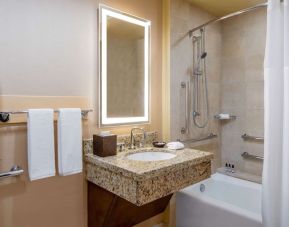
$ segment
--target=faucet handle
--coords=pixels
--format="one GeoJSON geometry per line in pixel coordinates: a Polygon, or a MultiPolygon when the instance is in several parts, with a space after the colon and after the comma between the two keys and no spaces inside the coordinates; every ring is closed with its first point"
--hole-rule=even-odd
{"type": "Polygon", "coordinates": [[[148,136],[147,132],[145,130],[143,136],[144,134],[144,140],[146,140],[148,136]]]}
{"type": "Polygon", "coordinates": [[[144,145],[140,140],[139,144],[139,148],[143,148],[144,146],[144,145]]]}
{"type": "Polygon", "coordinates": [[[125,143],[123,142],[119,142],[117,143],[117,147],[120,153],[121,152],[125,149],[125,143]]]}

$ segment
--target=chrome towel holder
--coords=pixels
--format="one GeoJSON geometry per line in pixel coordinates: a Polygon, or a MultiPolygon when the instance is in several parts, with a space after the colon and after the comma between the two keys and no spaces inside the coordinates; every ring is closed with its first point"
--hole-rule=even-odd
{"type": "Polygon", "coordinates": [[[0,122],[3,122],[4,123],[9,121],[10,119],[10,114],[3,112],[1,112],[0,115],[0,122]]]}
{"type": "MultiPolygon", "coordinates": [[[[0,112],[0,122],[4,123],[9,122],[10,119],[12,114],[27,114],[28,112],[28,110],[23,110],[21,111],[6,111],[0,112]]],[[[81,110],[81,112],[82,118],[86,118],[88,114],[88,113],[93,111],[92,109],[88,109],[86,110],[81,110]]],[[[54,110],[54,113],[58,113],[59,112],[58,110],[54,110]]]]}
{"type": "MultiPolygon", "coordinates": [[[[20,167],[16,165],[14,165],[10,170],[10,171],[0,173],[0,179],[11,177],[18,176],[24,173],[24,170],[20,167]]],[[[5,123],[9,122],[12,114],[27,114],[28,112],[28,110],[24,110],[20,111],[8,111],[0,112],[0,122],[5,123]]],[[[86,118],[88,114],[88,113],[93,111],[92,109],[88,109],[86,110],[81,110],[81,114],[82,118],[86,118]]],[[[59,112],[58,110],[54,110],[54,113],[58,113],[59,112]]]]}
{"type": "Polygon", "coordinates": [[[11,166],[13,167],[9,170],[11,171],[0,173],[0,180],[5,178],[18,176],[23,174],[24,172],[24,170],[20,167],[16,165],[15,166],[11,166]]]}

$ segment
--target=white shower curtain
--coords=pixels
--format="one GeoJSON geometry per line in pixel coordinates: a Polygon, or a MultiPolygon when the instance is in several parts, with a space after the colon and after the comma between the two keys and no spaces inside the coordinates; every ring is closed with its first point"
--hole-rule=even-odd
{"type": "Polygon", "coordinates": [[[264,152],[263,181],[262,215],[264,227],[289,227],[289,0],[284,0],[284,4],[278,0],[268,0],[267,29],[267,38],[265,58],[265,128],[264,152]]]}

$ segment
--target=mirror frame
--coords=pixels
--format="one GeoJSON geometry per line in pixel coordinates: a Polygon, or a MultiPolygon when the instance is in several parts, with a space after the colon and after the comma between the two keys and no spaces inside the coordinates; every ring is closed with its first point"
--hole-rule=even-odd
{"type": "Polygon", "coordinates": [[[150,30],[151,22],[120,11],[104,5],[100,4],[99,7],[99,42],[100,46],[99,57],[99,86],[100,96],[99,104],[100,102],[99,114],[100,126],[125,125],[137,124],[142,123],[149,123],[150,115],[149,117],[150,109],[150,90],[149,86],[150,76],[150,30]],[[107,18],[108,16],[144,27],[144,115],[139,117],[108,117],[107,114],[107,18]]]}

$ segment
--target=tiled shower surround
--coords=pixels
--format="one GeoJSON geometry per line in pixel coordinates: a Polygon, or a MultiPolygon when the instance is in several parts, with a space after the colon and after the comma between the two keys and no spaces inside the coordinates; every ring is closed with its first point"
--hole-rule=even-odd
{"type": "Polygon", "coordinates": [[[245,133],[255,136],[263,136],[264,107],[263,102],[263,64],[265,48],[266,24],[266,10],[262,9],[225,20],[206,27],[206,40],[208,89],[210,116],[209,124],[203,129],[196,128],[191,121],[190,135],[182,135],[180,130],[185,124],[185,97],[184,92],[180,87],[181,81],[187,81],[193,70],[193,44],[187,33],[190,29],[216,17],[194,6],[188,0],[171,0],[171,67],[171,135],[173,139],[199,138],[207,135],[211,132],[217,134],[218,138],[197,143],[188,144],[189,146],[214,153],[214,159],[212,165],[213,171],[227,162],[235,164],[236,168],[242,171],[258,175],[262,174],[262,162],[243,159],[241,155],[244,151],[261,156],[263,155],[263,144],[255,142],[244,142],[240,136],[245,133]],[[230,113],[237,116],[237,120],[225,121],[214,120],[214,115],[223,112],[230,113]]]}
{"type": "Polygon", "coordinates": [[[229,161],[235,163],[237,168],[244,171],[258,175],[262,175],[262,162],[254,160],[245,160],[241,157],[241,153],[246,152],[263,157],[263,143],[252,141],[243,141],[240,136],[245,133],[253,136],[264,137],[264,90],[263,65],[265,49],[266,27],[266,9],[258,9],[253,12],[234,17],[230,19],[226,20],[222,23],[222,70],[221,93],[221,106],[222,112],[228,112],[237,116],[236,120],[222,123],[222,142],[221,146],[222,152],[222,160],[223,164],[229,161]]]}
{"type": "Polygon", "coordinates": [[[213,115],[220,112],[220,98],[221,76],[221,27],[219,23],[217,23],[210,27],[206,28],[206,51],[209,53],[206,59],[207,63],[207,70],[210,110],[210,119],[208,125],[203,129],[196,128],[191,121],[190,134],[188,135],[182,135],[180,131],[185,125],[185,91],[181,87],[181,82],[188,81],[190,76],[192,76],[193,66],[193,47],[192,40],[188,36],[188,30],[214,18],[213,16],[200,9],[196,8],[187,1],[183,0],[171,0],[171,55],[171,136],[174,140],[178,139],[199,138],[207,135],[210,133],[214,133],[218,135],[218,138],[211,140],[191,144],[192,147],[208,151],[214,153],[214,159],[212,163],[213,172],[221,163],[219,148],[220,140],[220,126],[218,122],[213,119],[213,115]]]}

